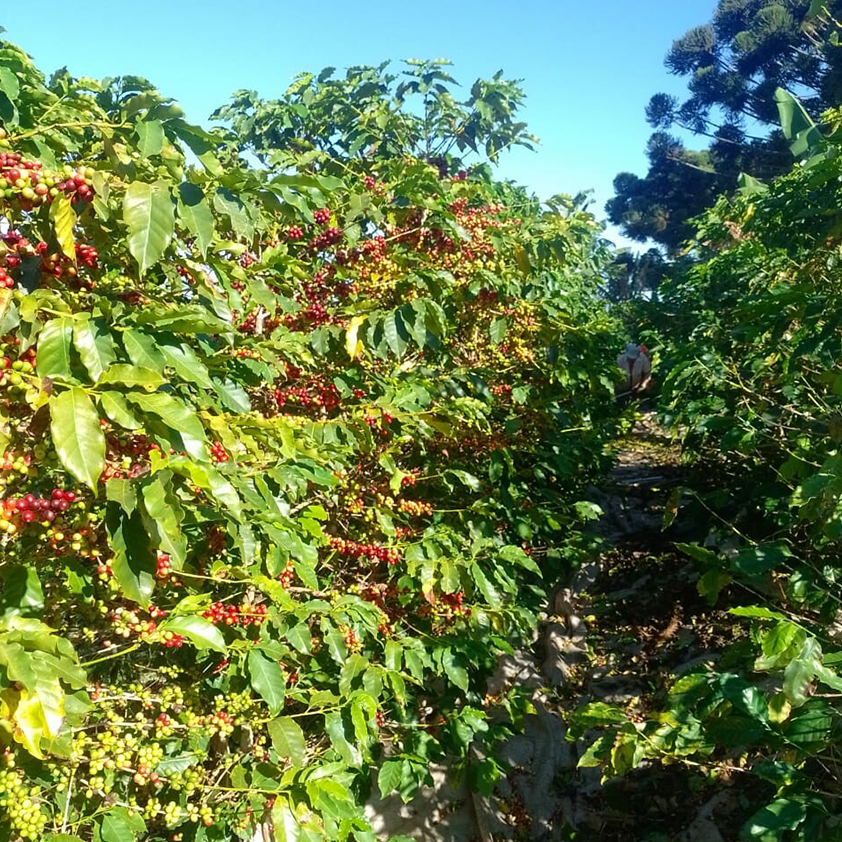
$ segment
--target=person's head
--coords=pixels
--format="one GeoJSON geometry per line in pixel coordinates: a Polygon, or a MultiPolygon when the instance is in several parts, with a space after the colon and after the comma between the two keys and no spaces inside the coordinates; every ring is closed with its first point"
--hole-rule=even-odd
{"type": "Polygon", "coordinates": [[[638,358],[641,350],[639,345],[632,343],[628,343],[625,350],[625,354],[627,358],[634,360],[638,358]]]}

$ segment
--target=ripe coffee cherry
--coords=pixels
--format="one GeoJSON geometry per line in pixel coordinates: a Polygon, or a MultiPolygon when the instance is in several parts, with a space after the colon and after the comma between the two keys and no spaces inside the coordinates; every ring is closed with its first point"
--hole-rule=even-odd
{"type": "Polygon", "coordinates": [[[230,461],[230,456],[220,442],[214,441],[211,446],[210,451],[212,460],[218,463],[230,461]]]}
{"type": "Polygon", "coordinates": [[[288,228],[287,235],[289,239],[294,240],[300,240],[303,236],[303,230],[299,226],[293,225],[288,228]]]}
{"type": "Polygon", "coordinates": [[[331,215],[331,211],[326,208],[322,208],[324,209],[319,209],[314,212],[313,217],[315,222],[320,225],[326,225],[330,221],[331,215]]]}
{"type": "Polygon", "coordinates": [[[171,572],[171,560],[169,555],[164,553],[158,552],[156,575],[159,578],[167,578],[171,572]]]}

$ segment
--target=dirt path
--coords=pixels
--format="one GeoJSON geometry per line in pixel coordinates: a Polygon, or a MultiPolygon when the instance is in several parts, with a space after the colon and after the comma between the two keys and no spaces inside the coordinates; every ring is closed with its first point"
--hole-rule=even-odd
{"type": "Polygon", "coordinates": [[[726,613],[710,609],[697,592],[694,564],[674,550],[674,542],[681,539],[682,521],[664,531],[664,509],[675,505],[676,489],[688,480],[677,450],[648,414],[643,416],[627,439],[619,443],[615,464],[603,487],[591,495],[604,512],[595,527],[606,549],[559,587],[534,646],[503,660],[488,689],[492,695],[515,683],[531,690],[536,713],[528,717],[522,733],[507,742],[501,756],[511,769],[490,798],[449,786],[445,767],[432,770],[436,783],[407,806],[394,797],[371,804],[370,814],[381,839],[400,834],[426,842],[550,842],[556,840],[615,842],[728,842],[742,815],[739,800],[728,784],[688,768],[653,764],[602,787],[598,770],[576,768],[587,742],[567,742],[564,716],[584,702],[601,700],[622,706],[643,717],[664,693],[670,676],[715,657],[733,630],[726,613]]]}

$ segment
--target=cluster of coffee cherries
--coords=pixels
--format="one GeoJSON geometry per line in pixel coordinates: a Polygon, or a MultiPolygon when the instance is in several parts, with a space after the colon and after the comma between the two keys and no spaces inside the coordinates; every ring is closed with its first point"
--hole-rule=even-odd
{"type": "Polygon", "coordinates": [[[368,175],[364,177],[363,182],[365,189],[374,193],[377,195],[383,195],[386,191],[386,186],[383,182],[379,181],[373,176],[368,175]]]}
{"type": "Polygon", "coordinates": [[[354,559],[367,559],[372,562],[384,562],[391,566],[398,564],[401,558],[400,551],[394,547],[388,547],[373,543],[359,543],[334,536],[330,536],[329,542],[332,548],[341,556],[354,559]]]}
{"type": "Polygon", "coordinates": [[[27,385],[24,376],[33,372],[35,366],[30,362],[24,362],[16,361],[10,364],[7,358],[2,358],[0,361],[0,388],[6,388],[10,393],[26,391],[27,385]]]}
{"type": "Polygon", "coordinates": [[[261,625],[267,619],[267,610],[264,604],[243,603],[239,605],[231,603],[227,604],[217,600],[201,615],[215,624],[244,627],[261,625]]]}
{"type": "Polygon", "coordinates": [[[40,256],[39,271],[55,279],[75,283],[79,289],[90,289],[96,286],[94,281],[88,278],[82,278],[79,274],[78,267],[83,266],[92,270],[98,268],[98,252],[96,248],[90,245],[77,243],[75,247],[75,260],[58,251],[49,251],[48,243],[40,242],[35,248],[35,253],[40,256]]]}
{"type": "Polygon", "coordinates": [[[340,407],[342,399],[337,387],[332,383],[328,383],[317,376],[300,385],[288,386],[280,386],[274,390],[274,397],[279,409],[284,409],[288,403],[298,408],[317,408],[329,413],[340,407]]]}
{"type": "MultiPolygon", "coordinates": [[[[150,619],[142,619],[136,610],[120,606],[113,610],[110,615],[113,633],[117,636],[126,639],[135,636],[140,640],[148,643],[158,642],[166,648],[181,648],[186,641],[185,637],[168,630],[160,631],[155,620],[166,616],[166,612],[152,604],[149,608],[150,619]]],[[[102,644],[104,648],[109,648],[113,645],[111,640],[105,639],[102,644]]]]}
{"type": "Polygon", "coordinates": [[[30,786],[21,772],[14,768],[13,756],[7,751],[6,756],[6,768],[0,770],[0,807],[4,808],[13,836],[25,839],[38,840],[44,838],[44,829],[49,818],[41,809],[39,796],[42,789],[38,786],[30,786]]]}
{"type": "Polygon", "coordinates": [[[331,211],[327,208],[321,208],[314,211],[313,216],[315,223],[319,225],[326,225],[330,222],[331,216],[331,211]]]}
{"type": "MultiPolygon", "coordinates": [[[[102,482],[115,477],[119,479],[125,477],[133,478],[138,476],[148,468],[150,455],[153,450],[161,450],[158,446],[144,435],[140,434],[125,437],[112,434],[106,434],[106,464],[101,476],[102,482]]],[[[108,424],[104,420],[100,422],[103,429],[108,429],[108,424]]]]}
{"type": "Polygon", "coordinates": [[[61,514],[67,511],[70,506],[77,498],[76,492],[59,489],[53,489],[49,497],[37,497],[31,493],[18,497],[9,498],[0,502],[0,531],[9,534],[14,534],[26,526],[34,522],[47,527],[61,514]]]}
{"type": "Polygon", "coordinates": [[[491,385],[490,390],[494,395],[500,397],[509,396],[512,392],[512,388],[511,384],[504,384],[491,385]]]}
{"type": "Polygon", "coordinates": [[[7,152],[0,154],[0,187],[1,197],[7,201],[18,200],[23,209],[28,210],[50,202],[62,194],[70,198],[73,203],[93,201],[94,193],[90,181],[95,174],[93,169],[80,166],[75,169],[67,164],[59,171],[44,170],[42,163],[24,159],[19,152],[7,152]]]}
{"type": "MultiPolygon", "coordinates": [[[[134,635],[143,640],[148,640],[158,627],[154,620],[143,620],[135,610],[120,606],[111,611],[110,618],[113,635],[127,639],[134,635]]],[[[105,642],[110,646],[110,641],[105,642]]]]}
{"type": "Polygon", "coordinates": [[[217,463],[222,463],[230,461],[230,456],[221,442],[215,440],[211,445],[210,450],[210,454],[213,461],[217,463]]]}
{"type": "Polygon", "coordinates": [[[388,425],[393,419],[385,413],[379,418],[366,413],[362,419],[366,425],[370,428],[372,432],[381,436],[381,438],[387,438],[392,434],[388,425]]]}
{"type": "MultiPolygon", "coordinates": [[[[31,473],[33,461],[36,457],[36,453],[18,453],[14,451],[8,451],[3,454],[0,464],[0,483],[7,484],[11,477],[3,477],[3,475],[18,474],[25,476],[31,473]]],[[[5,367],[5,360],[0,360],[0,368],[5,367]]],[[[41,459],[45,452],[44,448],[41,448],[41,459]]]]}
{"type": "Polygon", "coordinates": [[[434,598],[434,605],[424,605],[419,613],[428,613],[434,616],[440,626],[449,624],[456,620],[461,618],[465,619],[471,616],[471,609],[464,604],[464,591],[452,593],[443,593],[434,598]]]}
{"type": "Polygon", "coordinates": [[[423,516],[428,516],[432,514],[433,508],[431,504],[426,502],[416,501],[401,499],[398,504],[399,511],[409,515],[418,517],[423,516]]]}
{"type": "Polygon", "coordinates": [[[296,225],[291,225],[287,230],[287,237],[291,240],[296,241],[301,239],[304,235],[304,231],[300,226],[296,225]]]}
{"type": "Polygon", "coordinates": [[[309,248],[313,251],[320,251],[331,246],[335,245],[341,241],[343,237],[343,230],[337,227],[329,227],[319,234],[312,238],[309,244],[309,248]]]}
{"type": "Polygon", "coordinates": [[[278,575],[278,579],[282,587],[286,589],[291,586],[295,576],[295,570],[293,561],[290,558],[286,563],[284,570],[278,575]]]}
{"type": "Polygon", "coordinates": [[[161,645],[167,648],[181,648],[186,641],[186,637],[168,630],[160,634],[160,641],[161,645]]]}
{"type": "Polygon", "coordinates": [[[160,579],[166,579],[171,575],[172,571],[171,559],[170,555],[159,551],[157,554],[156,577],[160,579]]]}
{"type": "Polygon", "coordinates": [[[340,631],[342,632],[345,645],[349,653],[357,653],[361,651],[362,647],[362,641],[356,633],[354,629],[349,626],[340,625],[340,631]]]}
{"type": "Polygon", "coordinates": [[[337,254],[337,260],[341,265],[354,266],[361,278],[366,279],[372,268],[378,268],[387,258],[387,245],[385,237],[378,235],[364,241],[355,249],[337,254]]]}
{"type": "Polygon", "coordinates": [[[188,728],[200,728],[205,730],[212,735],[216,734],[220,734],[224,736],[230,736],[233,732],[236,726],[236,722],[234,714],[229,711],[224,710],[220,710],[212,714],[204,716],[197,715],[192,713],[187,715],[187,724],[188,728]]]}

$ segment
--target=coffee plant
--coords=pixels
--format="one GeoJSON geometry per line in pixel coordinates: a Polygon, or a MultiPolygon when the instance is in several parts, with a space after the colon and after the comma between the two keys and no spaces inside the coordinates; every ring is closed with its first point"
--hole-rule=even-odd
{"type": "Polygon", "coordinates": [[[101,840],[244,840],[271,826],[275,840],[374,840],[362,808],[374,787],[409,798],[429,777],[429,762],[445,757],[477,786],[492,786],[499,771],[491,753],[472,761],[471,744],[493,745],[526,708],[515,691],[488,698],[484,681],[500,655],[531,633],[555,571],[575,562],[585,546],[580,490],[597,474],[615,421],[611,367],[619,332],[594,295],[605,256],[597,224],[576,202],[560,196],[543,205],[522,189],[495,179],[489,166],[507,146],[532,143],[517,115],[523,91],[498,75],[456,101],[444,62],[411,63],[394,76],[386,66],[300,76],[280,100],[265,102],[244,91],[215,114],[223,124],[209,132],[186,121],[180,107],[140,77],[75,78],[63,69],[47,80],[18,47],[0,41],[0,808],[0,839],[101,840]]]}
{"type": "Polygon", "coordinates": [[[758,808],[741,830],[741,838],[766,842],[840,839],[840,771],[837,753],[842,715],[840,706],[842,647],[839,594],[842,523],[842,315],[838,290],[842,272],[840,113],[826,113],[823,133],[792,98],[778,92],[783,128],[799,161],[791,173],[769,186],[747,179],[739,196],[720,200],[698,223],[693,268],[678,273],[661,291],[661,301],[641,314],[669,366],[662,397],[665,418],[683,438],[687,452],[710,467],[718,488],[700,499],[712,523],[705,541],[678,545],[698,566],[698,592],[712,605],[721,605],[746,624],[715,662],[692,667],[674,681],[661,708],[631,719],[623,709],[596,701],[573,715],[571,736],[581,736],[596,726],[608,726],[592,743],[581,765],[601,767],[605,778],[625,773],[651,760],[699,765],[717,779],[752,776],[758,808]]]}

